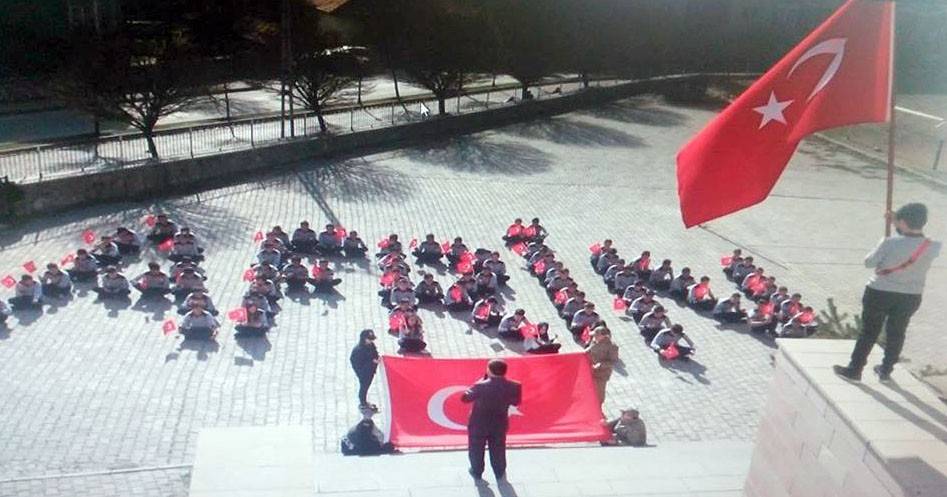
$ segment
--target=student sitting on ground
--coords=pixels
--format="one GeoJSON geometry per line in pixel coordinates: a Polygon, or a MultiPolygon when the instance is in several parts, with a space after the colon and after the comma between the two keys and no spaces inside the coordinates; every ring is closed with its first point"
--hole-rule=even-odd
{"type": "Polygon", "coordinates": [[[586,302],[582,309],[574,314],[569,326],[570,331],[576,339],[582,336],[585,329],[594,329],[602,320],[595,310],[595,305],[591,302],[586,302]]]}
{"type": "Polygon", "coordinates": [[[721,260],[722,269],[728,279],[732,280],[732,273],[734,268],[739,264],[743,262],[742,250],[738,248],[733,250],[732,255],[724,257],[721,260]]]}
{"type": "Polygon", "coordinates": [[[113,266],[108,266],[99,281],[99,285],[91,290],[96,293],[102,298],[126,298],[130,293],[130,286],[126,277],[119,273],[117,267],[113,266]]]}
{"type": "Polygon", "coordinates": [[[621,260],[615,248],[610,248],[601,255],[596,263],[595,270],[598,274],[603,275],[607,269],[621,260]]]}
{"type": "Polygon", "coordinates": [[[378,244],[380,250],[376,253],[376,257],[379,258],[383,257],[389,253],[393,251],[402,252],[402,245],[399,240],[397,234],[390,234],[387,238],[383,240],[378,244]]]}
{"type": "Polygon", "coordinates": [[[378,259],[377,265],[380,270],[384,271],[396,268],[400,271],[406,274],[410,273],[410,268],[405,259],[405,255],[398,249],[393,249],[378,259]]]}
{"type": "Polygon", "coordinates": [[[602,255],[610,251],[613,247],[613,241],[610,239],[605,239],[600,245],[597,251],[593,251],[590,257],[590,263],[593,269],[597,268],[598,263],[602,255]]]}
{"type": "Polygon", "coordinates": [[[797,293],[793,293],[789,299],[782,302],[779,307],[777,317],[780,322],[784,323],[790,320],[794,316],[803,311],[804,306],[801,301],[801,294],[797,293]]]}
{"type": "Polygon", "coordinates": [[[525,241],[524,232],[525,227],[521,218],[516,218],[512,224],[507,229],[502,239],[510,244],[525,241]]]}
{"type": "Polygon", "coordinates": [[[419,353],[426,349],[426,344],[423,335],[422,320],[415,314],[408,314],[399,331],[399,338],[398,343],[402,351],[409,353],[419,353]]]}
{"type": "Polygon", "coordinates": [[[293,233],[291,239],[292,247],[294,251],[306,254],[311,254],[315,253],[315,249],[318,241],[318,237],[315,231],[311,229],[308,221],[302,221],[297,229],[293,233]]]}
{"type": "Polygon", "coordinates": [[[251,287],[243,297],[242,302],[242,307],[247,308],[254,306],[265,313],[272,326],[272,320],[279,311],[279,306],[271,306],[265,295],[251,287]]]}
{"type": "Polygon", "coordinates": [[[653,270],[648,280],[648,284],[654,289],[658,291],[665,291],[669,290],[674,277],[672,266],[672,262],[669,258],[662,261],[661,266],[653,270]]]}
{"type": "Polygon", "coordinates": [[[553,261],[551,265],[547,264],[544,271],[542,275],[537,275],[541,281],[544,286],[554,278],[559,275],[559,273],[565,269],[564,264],[560,261],[553,261]]]}
{"type": "Polygon", "coordinates": [[[142,294],[142,298],[161,297],[171,292],[170,285],[170,279],[161,269],[159,263],[153,261],[148,263],[148,270],[132,280],[132,286],[142,294]]]}
{"type": "Polygon", "coordinates": [[[578,290],[578,286],[576,282],[572,281],[569,285],[556,292],[552,297],[554,305],[558,312],[561,312],[567,302],[577,294],[578,290]]]}
{"type": "Polygon", "coordinates": [[[643,280],[637,279],[632,286],[628,286],[622,296],[622,300],[624,300],[626,307],[630,307],[635,301],[646,294],[648,290],[643,280]]]}
{"type": "Polygon", "coordinates": [[[585,307],[586,303],[585,297],[585,293],[581,291],[577,291],[575,296],[566,301],[559,314],[567,323],[571,323],[573,316],[585,307]]]}
{"type": "Polygon", "coordinates": [[[67,271],[73,281],[80,282],[94,281],[98,274],[98,262],[92,257],[91,257],[85,249],[79,249],[76,253],[76,257],[73,262],[73,267],[67,271]]]}
{"type": "Polygon", "coordinates": [[[43,298],[41,284],[37,282],[29,274],[23,274],[14,289],[14,297],[7,300],[13,311],[26,310],[38,310],[42,308],[43,298]]]}
{"type": "MultiPolygon", "coordinates": [[[[319,261],[317,266],[313,268],[312,273],[313,277],[310,281],[314,288],[314,291],[318,293],[325,293],[334,291],[334,288],[341,283],[342,279],[335,278],[335,274],[329,265],[329,260],[324,259],[319,261]]],[[[410,281],[408,285],[410,290],[410,281]]]]}
{"type": "Polygon", "coordinates": [[[432,304],[441,302],[444,297],[444,293],[440,284],[434,279],[434,275],[430,273],[424,273],[422,280],[415,286],[414,293],[417,299],[420,304],[432,304]]]}
{"type": "Polygon", "coordinates": [[[393,308],[402,302],[408,302],[412,308],[416,308],[417,302],[412,286],[411,281],[406,278],[402,278],[397,281],[395,286],[391,291],[388,300],[387,305],[389,308],[393,308]]]}
{"type": "Polygon", "coordinates": [[[317,244],[317,250],[326,255],[336,255],[342,252],[343,246],[342,242],[344,238],[344,234],[336,228],[334,224],[327,224],[324,231],[318,235],[317,244]]]}
{"type": "Polygon", "coordinates": [[[117,245],[120,255],[132,255],[140,252],[141,245],[141,241],[137,234],[124,227],[118,227],[112,241],[117,245]]]}
{"type": "Polygon", "coordinates": [[[406,279],[410,282],[407,272],[402,271],[399,267],[396,267],[384,270],[379,282],[381,288],[377,293],[381,300],[382,305],[387,306],[390,296],[392,290],[401,279],[406,279]]]}
{"type": "Polygon", "coordinates": [[[769,299],[774,306],[774,313],[779,311],[783,302],[790,299],[790,295],[787,286],[779,286],[775,293],[772,294],[769,299]]]}
{"type": "Polygon", "coordinates": [[[619,273],[626,272],[632,269],[627,266],[624,259],[619,259],[616,263],[608,267],[603,274],[603,280],[606,284],[608,290],[613,293],[615,288],[615,281],[619,273]]]}
{"type": "Polygon", "coordinates": [[[257,276],[251,284],[252,289],[264,295],[271,305],[275,305],[278,301],[282,299],[282,295],[278,288],[273,281],[261,276],[257,276]]]}
{"type": "Polygon", "coordinates": [[[180,261],[186,258],[195,261],[202,261],[205,257],[202,255],[203,249],[198,246],[196,238],[190,231],[188,227],[182,227],[179,233],[174,236],[173,241],[173,247],[171,253],[168,257],[169,260],[176,262],[180,261]]]}
{"type": "Polygon", "coordinates": [[[245,308],[247,318],[245,322],[235,325],[234,329],[237,334],[248,336],[263,336],[269,331],[270,327],[269,320],[265,312],[260,309],[256,305],[252,304],[245,308]]]}
{"type": "Polygon", "coordinates": [[[445,255],[448,260],[450,266],[455,266],[460,262],[462,257],[470,251],[463,241],[461,237],[456,237],[453,241],[445,255]]]}
{"type": "Polygon", "coordinates": [[[185,259],[170,266],[169,277],[172,281],[176,281],[179,276],[187,269],[191,269],[204,280],[206,280],[206,274],[204,270],[197,265],[197,263],[189,259],[185,259]]]}
{"type": "Polygon", "coordinates": [[[389,333],[397,335],[400,331],[402,325],[406,320],[408,315],[412,314],[416,314],[415,308],[411,305],[410,301],[406,300],[399,301],[396,306],[388,312],[389,333]]]}
{"type": "Polygon", "coordinates": [[[653,290],[647,289],[644,294],[633,301],[628,307],[628,311],[631,315],[637,324],[642,319],[644,315],[649,313],[658,306],[658,302],[654,299],[655,293],[653,290]]]}
{"type": "Polygon", "coordinates": [[[546,230],[540,223],[539,218],[533,218],[530,224],[524,228],[523,233],[524,238],[532,242],[542,242],[548,236],[548,232],[546,230]]]}
{"type": "Polygon", "coordinates": [[[521,328],[527,323],[524,309],[516,309],[513,313],[503,317],[498,326],[498,336],[503,339],[521,341],[524,339],[521,328]]]}
{"type": "Polygon", "coordinates": [[[453,312],[462,311],[466,311],[472,309],[473,303],[473,299],[467,288],[467,284],[462,278],[450,286],[444,296],[444,303],[448,310],[453,312]]]}
{"type": "Polygon", "coordinates": [[[661,358],[669,360],[678,359],[685,360],[696,351],[696,347],[691,339],[684,331],[683,327],[679,324],[675,324],[659,332],[654,338],[651,343],[651,348],[658,353],[661,358]],[[685,346],[680,344],[681,339],[688,345],[685,346]],[[676,353],[670,350],[672,345],[676,349],[676,353]]]}
{"type": "Polygon", "coordinates": [[[732,280],[739,285],[742,284],[744,278],[755,271],[756,267],[752,256],[748,256],[741,262],[735,265],[731,275],[732,280]]]}
{"type": "Polygon", "coordinates": [[[739,286],[740,290],[748,297],[753,294],[753,289],[759,286],[765,286],[766,282],[766,278],[764,267],[756,267],[753,272],[744,277],[739,286]]]}
{"type": "Polygon", "coordinates": [[[509,276],[506,273],[506,265],[500,258],[500,253],[495,251],[489,254],[489,258],[482,263],[482,268],[489,269],[492,273],[496,275],[498,284],[503,286],[509,280],[509,276]]]}
{"type": "Polygon", "coordinates": [[[712,311],[717,304],[717,300],[710,288],[710,278],[707,276],[702,276],[699,283],[692,285],[688,288],[687,301],[690,306],[698,310],[705,311],[712,311]]]}
{"type": "Polygon", "coordinates": [[[263,248],[263,249],[258,252],[256,258],[259,264],[266,263],[278,269],[283,266],[282,262],[283,254],[279,251],[274,243],[266,243],[263,248]]]}
{"type": "Polygon", "coordinates": [[[776,278],[773,276],[767,276],[766,278],[753,285],[745,292],[748,297],[755,301],[757,299],[762,298],[769,299],[777,290],[776,278]]]}
{"type": "Polygon", "coordinates": [[[747,319],[747,312],[741,306],[741,293],[733,293],[729,299],[723,300],[716,304],[713,310],[713,317],[723,323],[733,323],[742,322],[747,319]]]}
{"type": "Polygon", "coordinates": [[[72,284],[70,276],[65,272],[61,271],[57,264],[53,263],[49,263],[46,270],[41,277],[41,288],[44,296],[53,297],[65,297],[71,295],[72,284]]]}
{"type": "Polygon", "coordinates": [[[531,266],[530,270],[534,276],[536,276],[542,282],[545,278],[546,272],[551,268],[555,267],[555,261],[553,253],[548,253],[543,256],[543,258],[537,261],[531,266]]]}
{"type": "Polygon", "coordinates": [[[416,258],[419,264],[425,263],[432,264],[440,262],[440,261],[443,256],[443,252],[440,243],[436,241],[434,234],[427,234],[424,241],[419,244],[412,253],[416,258]]]}
{"type": "Polygon", "coordinates": [[[310,283],[309,270],[305,264],[303,264],[301,256],[293,255],[290,259],[290,263],[283,267],[281,274],[282,279],[287,285],[287,292],[293,292],[306,291],[306,284],[310,283]]]}
{"type": "Polygon", "coordinates": [[[651,256],[650,251],[643,251],[639,257],[631,265],[638,275],[639,278],[645,281],[649,281],[652,271],[650,267],[650,258],[651,256]]]}
{"type": "Polygon", "coordinates": [[[279,270],[268,262],[263,262],[253,267],[255,277],[262,277],[267,280],[272,281],[276,284],[279,280],[280,273],[279,270]]]}
{"type": "Polygon", "coordinates": [[[483,268],[485,262],[489,261],[491,257],[492,251],[481,247],[478,248],[473,251],[473,255],[474,257],[472,270],[473,268],[474,273],[479,273],[483,268]]]}
{"type": "Polygon", "coordinates": [[[291,240],[290,235],[283,230],[283,229],[278,225],[272,227],[270,231],[266,233],[266,239],[274,238],[278,240],[286,250],[292,250],[292,244],[291,240]]]}
{"type": "Polygon", "coordinates": [[[624,295],[626,290],[638,280],[638,273],[635,273],[630,267],[626,265],[619,272],[615,273],[615,279],[612,284],[611,292],[618,295],[624,295]]]}
{"type": "Polygon", "coordinates": [[[790,318],[787,322],[780,324],[777,330],[778,336],[784,338],[803,338],[813,335],[817,330],[817,323],[815,313],[812,307],[806,306],[790,318]]]}
{"type": "Polygon", "coordinates": [[[484,268],[480,273],[475,276],[475,287],[474,294],[478,297],[484,297],[496,294],[498,283],[497,277],[488,269],[484,268]]]}
{"type": "Polygon", "coordinates": [[[532,262],[534,257],[537,257],[541,258],[545,252],[549,252],[552,250],[547,246],[538,242],[534,242],[527,245],[525,250],[521,256],[528,261],[532,262]],[[541,253],[538,256],[537,253],[541,253]]]}
{"type": "Polygon", "coordinates": [[[186,267],[175,280],[174,285],[172,289],[172,293],[177,300],[183,300],[192,292],[196,290],[206,290],[203,277],[196,273],[195,269],[186,267]]]}
{"type": "Polygon", "coordinates": [[[352,259],[364,257],[368,251],[368,247],[364,243],[356,231],[350,231],[343,242],[343,247],[344,257],[352,259]]]}
{"type": "Polygon", "coordinates": [[[609,440],[602,442],[602,445],[611,445],[624,446],[643,447],[647,446],[647,441],[646,428],[643,421],[639,416],[638,409],[628,409],[622,410],[619,418],[609,421],[606,424],[612,435],[609,440]]]}
{"type": "Polygon", "coordinates": [[[151,229],[146,238],[155,245],[158,245],[172,238],[177,231],[177,228],[175,224],[169,220],[165,214],[158,214],[156,217],[155,224],[151,229]]]}
{"type": "Polygon", "coordinates": [[[753,312],[750,316],[748,320],[751,331],[759,333],[765,332],[771,334],[775,333],[776,323],[774,312],[774,304],[764,298],[759,298],[756,302],[756,306],[753,312]]]}
{"type": "Polygon", "coordinates": [[[100,242],[93,247],[91,254],[95,259],[100,267],[120,264],[122,259],[118,247],[113,241],[112,237],[108,236],[102,236],[100,242]]]}
{"type": "Polygon", "coordinates": [[[691,269],[688,267],[684,267],[681,271],[680,275],[673,279],[669,288],[669,295],[678,300],[686,300],[688,289],[695,284],[695,280],[691,273],[691,269]]]}
{"type": "Polygon", "coordinates": [[[216,318],[212,315],[204,310],[199,304],[190,310],[185,316],[180,327],[181,333],[187,339],[206,340],[210,340],[215,338],[220,325],[216,318]]]}
{"type": "Polygon", "coordinates": [[[556,337],[550,337],[548,332],[549,324],[545,322],[536,323],[535,329],[524,330],[524,337],[523,344],[526,353],[539,355],[542,354],[557,354],[562,345],[556,342],[556,337]]]}
{"type": "Polygon", "coordinates": [[[7,304],[0,299],[0,328],[5,328],[7,319],[12,315],[12,311],[7,305],[7,304]]]}
{"type": "Polygon", "coordinates": [[[659,331],[666,328],[669,328],[672,324],[668,316],[664,307],[660,305],[656,305],[651,312],[644,315],[637,323],[641,334],[645,339],[649,345],[659,331]]]}
{"type": "Polygon", "coordinates": [[[572,285],[574,281],[571,277],[568,269],[562,269],[552,278],[548,280],[545,285],[547,291],[547,295],[551,298],[553,298],[557,292],[572,285]]]}
{"type": "Polygon", "coordinates": [[[476,326],[482,329],[499,325],[503,316],[504,310],[495,297],[490,296],[477,302],[474,306],[471,312],[471,323],[476,326]]]}
{"type": "Polygon", "coordinates": [[[191,293],[179,307],[178,312],[180,315],[184,315],[191,311],[195,306],[199,306],[206,312],[216,317],[219,313],[214,304],[210,296],[202,290],[196,290],[191,293]]]}

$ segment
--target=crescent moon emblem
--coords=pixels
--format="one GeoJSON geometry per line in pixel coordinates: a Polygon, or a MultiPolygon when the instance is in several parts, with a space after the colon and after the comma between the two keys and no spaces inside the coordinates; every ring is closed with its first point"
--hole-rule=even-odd
{"type": "Polygon", "coordinates": [[[845,52],[846,38],[834,38],[819,43],[812,47],[801,56],[792,67],[787,75],[787,79],[791,77],[795,70],[806,61],[818,55],[831,54],[834,56],[832,61],[825,71],[815,87],[810,94],[806,101],[810,100],[820,91],[833,79],[840,67],[844,57],[845,52]]]}
{"type": "Polygon", "coordinates": [[[457,423],[449,419],[444,411],[444,405],[448,397],[456,393],[465,391],[468,387],[455,385],[442,388],[433,394],[429,400],[427,406],[427,414],[431,421],[440,426],[451,430],[464,431],[468,428],[465,425],[457,423]]]}

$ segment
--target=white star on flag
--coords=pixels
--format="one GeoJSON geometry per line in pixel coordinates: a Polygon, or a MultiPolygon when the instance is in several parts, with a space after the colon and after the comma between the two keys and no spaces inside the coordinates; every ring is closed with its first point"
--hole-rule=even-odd
{"type": "Polygon", "coordinates": [[[760,130],[772,121],[777,121],[783,124],[787,124],[783,111],[795,100],[789,100],[780,102],[776,97],[774,92],[771,91],[768,103],[764,106],[756,107],[753,110],[763,116],[759,128],[760,130]]]}

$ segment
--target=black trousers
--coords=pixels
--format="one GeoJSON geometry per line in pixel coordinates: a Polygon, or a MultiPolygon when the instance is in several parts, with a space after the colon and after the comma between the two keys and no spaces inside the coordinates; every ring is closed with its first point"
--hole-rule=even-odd
{"type": "Polygon", "coordinates": [[[886,335],[886,345],[882,368],[885,372],[890,372],[898,361],[904,342],[907,327],[912,316],[917,310],[921,303],[921,295],[906,294],[876,290],[866,286],[862,301],[863,305],[862,318],[862,331],[857,341],[851,357],[849,367],[860,372],[864,367],[871,350],[878,338],[884,325],[886,335]]]}
{"type": "Polygon", "coordinates": [[[471,430],[468,433],[468,455],[472,472],[477,475],[482,475],[485,468],[485,448],[489,446],[491,468],[497,477],[504,476],[506,469],[506,430],[489,432],[482,432],[471,430]]]}
{"type": "Polygon", "coordinates": [[[360,405],[368,405],[367,396],[368,392],[371,384],[375,375],[374,371],[370,373],[356,374],[359,382],[358,396],[360,405]]]}

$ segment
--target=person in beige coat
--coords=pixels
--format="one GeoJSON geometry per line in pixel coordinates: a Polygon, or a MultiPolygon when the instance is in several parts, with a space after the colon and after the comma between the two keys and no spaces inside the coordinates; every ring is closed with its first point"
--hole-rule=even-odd
{"type": "Polygon", "coordinates": [[[611,341],[611,332],[604,326],[599,326],[590,333],[592,337],[591,342],[585,350],[589,357],[592,367],[592,374],[598,396],[601,404],[605,399],[606,385],[612,373],[614,364],[619,360],[618,352],[619,347],[611,341]]]}

